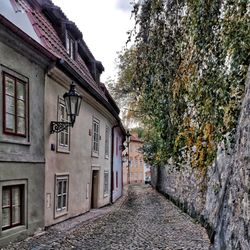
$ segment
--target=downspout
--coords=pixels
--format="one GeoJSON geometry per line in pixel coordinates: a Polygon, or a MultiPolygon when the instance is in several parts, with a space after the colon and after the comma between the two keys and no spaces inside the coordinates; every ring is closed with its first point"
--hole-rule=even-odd
{"type": "Polygon", "coordinates": [[[120,125],[117,124],[113,126],[112,129],[112,138],[111,136],[112,140],[111,153],[111,182],[110,197],[110,204],[113,204],[113,194],[114,180],[114,176],[113,172],[114,166],[114,129],[120,125]]]}

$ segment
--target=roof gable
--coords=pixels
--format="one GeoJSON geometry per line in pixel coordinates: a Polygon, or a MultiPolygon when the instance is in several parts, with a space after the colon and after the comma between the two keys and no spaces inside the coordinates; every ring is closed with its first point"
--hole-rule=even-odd
{"type": "Polygon", "coordinates": [[[76,81],[83,88],[108,109],[114,116],[120,124],[119,112],[120,111],[116,104],[109,94],[104,84],[101,84],[99,78],[104,69],[102,63],[96,60],[91,52],[82,38],[82,34],[75,24],[69,20],[67,18],[60,8],[54,5],[51,0],[18,0],[23,13],[27,16],[28,21],[39,41],[39,45],[54,58],[57,58],[57,66],[76,81]],[[73,35],[75,40],[75,44],[78,50],[75,58],[71,58],[66,49],[66,43],[64,42],[66,39],[66,32],[70,32],[70,35],[73,35]]]}
{"type": "MultiPolygon", "coordinates": [[[[65,31],[68,26],[74,35],[80,39],[81,34],[76,25],[68,20],[59,7],[56,6],[49,0],[35,2],[38,4],[33,8],[24,0],[18,0],[28,15],[37,34],[44,46],[55,55],[66,62],[89,84],[105,99],[106,99],[104,94],[95,81],[94,77],[95,75],[90,71],[91,65],[86,65],[86,62],[83,60],[90,57],[94,63],[95,59],[87,47],[83,40],[77,41],[80,45],[81,43],[84,45],[87,56],[86,58],[81,58],[81,53],[77,54],[75,60],[71,59],[66,50],[65,44],[62,39],[65,35],[65,31]],[[46,16],[44,12],[47,12],[46,16]],[[50,15],[50,18],[47,17],[50,15]]],[[[33,4],[36,0],[32,0],[33,4]]],[[[80,46],[79,53],[81,50],[80,46]]]]}

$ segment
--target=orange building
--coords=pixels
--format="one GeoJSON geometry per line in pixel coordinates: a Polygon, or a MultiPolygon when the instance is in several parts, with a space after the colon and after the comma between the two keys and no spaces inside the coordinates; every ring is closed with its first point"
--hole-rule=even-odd
{"type": "Polygon", "coordinates": [[[124,185],[131,183],[144,183],[144,164],[143,155],[140,149],[141,149],[143,145],[143,141],[139,138],[137,134],[133,133],[130,138],[129,149],[129,161],[124,163],[123,166],[123,179],[124,185]]]}

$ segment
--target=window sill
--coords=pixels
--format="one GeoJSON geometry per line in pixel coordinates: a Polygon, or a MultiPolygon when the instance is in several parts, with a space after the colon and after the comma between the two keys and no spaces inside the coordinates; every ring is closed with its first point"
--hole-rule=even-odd
{"type": "Polygon", "coordinates": [[[26,146],[30,146],[32,144],[29,142],[24,142],[13,140],[4,139],[0,139],[0,143],[13,144],[22,145],[26,146]]]}
{"type": "Polygon", "coordinates": [[[99,154],[98,153],[92,152],[91,157],[95,158],[99,158],[99,154]]]}
{"type": "Polygon", "coordinates": [[[60,212],[59,211],[55,211],[55,215],[54,218],[56,219],[64,216],[68,214],[68,211],[64,211],[60,212]]]}
{"type": "Polygon", "coordinates": [[[57,151],[57,153],[61,153],[70,154],[70,150],[66,148],[64,148],[60,146],[58,146],[57,151]]]}

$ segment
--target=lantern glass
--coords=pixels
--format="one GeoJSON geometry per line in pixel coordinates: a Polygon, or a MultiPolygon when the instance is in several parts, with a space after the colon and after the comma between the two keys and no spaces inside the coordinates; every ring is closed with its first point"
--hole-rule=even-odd
{"type": "Polygon", "coordinates": [[[70,123],[71,121],[72,127],[73,127],[75,120],[76,116],[80,115],[79,114],[82,98],[76,91],[75,89],[75,85],[73,84],[71,84],[69,92],[65,93],[63,97],[64,97],[66,108],[67,114],[70,118],[70,123]]]}

